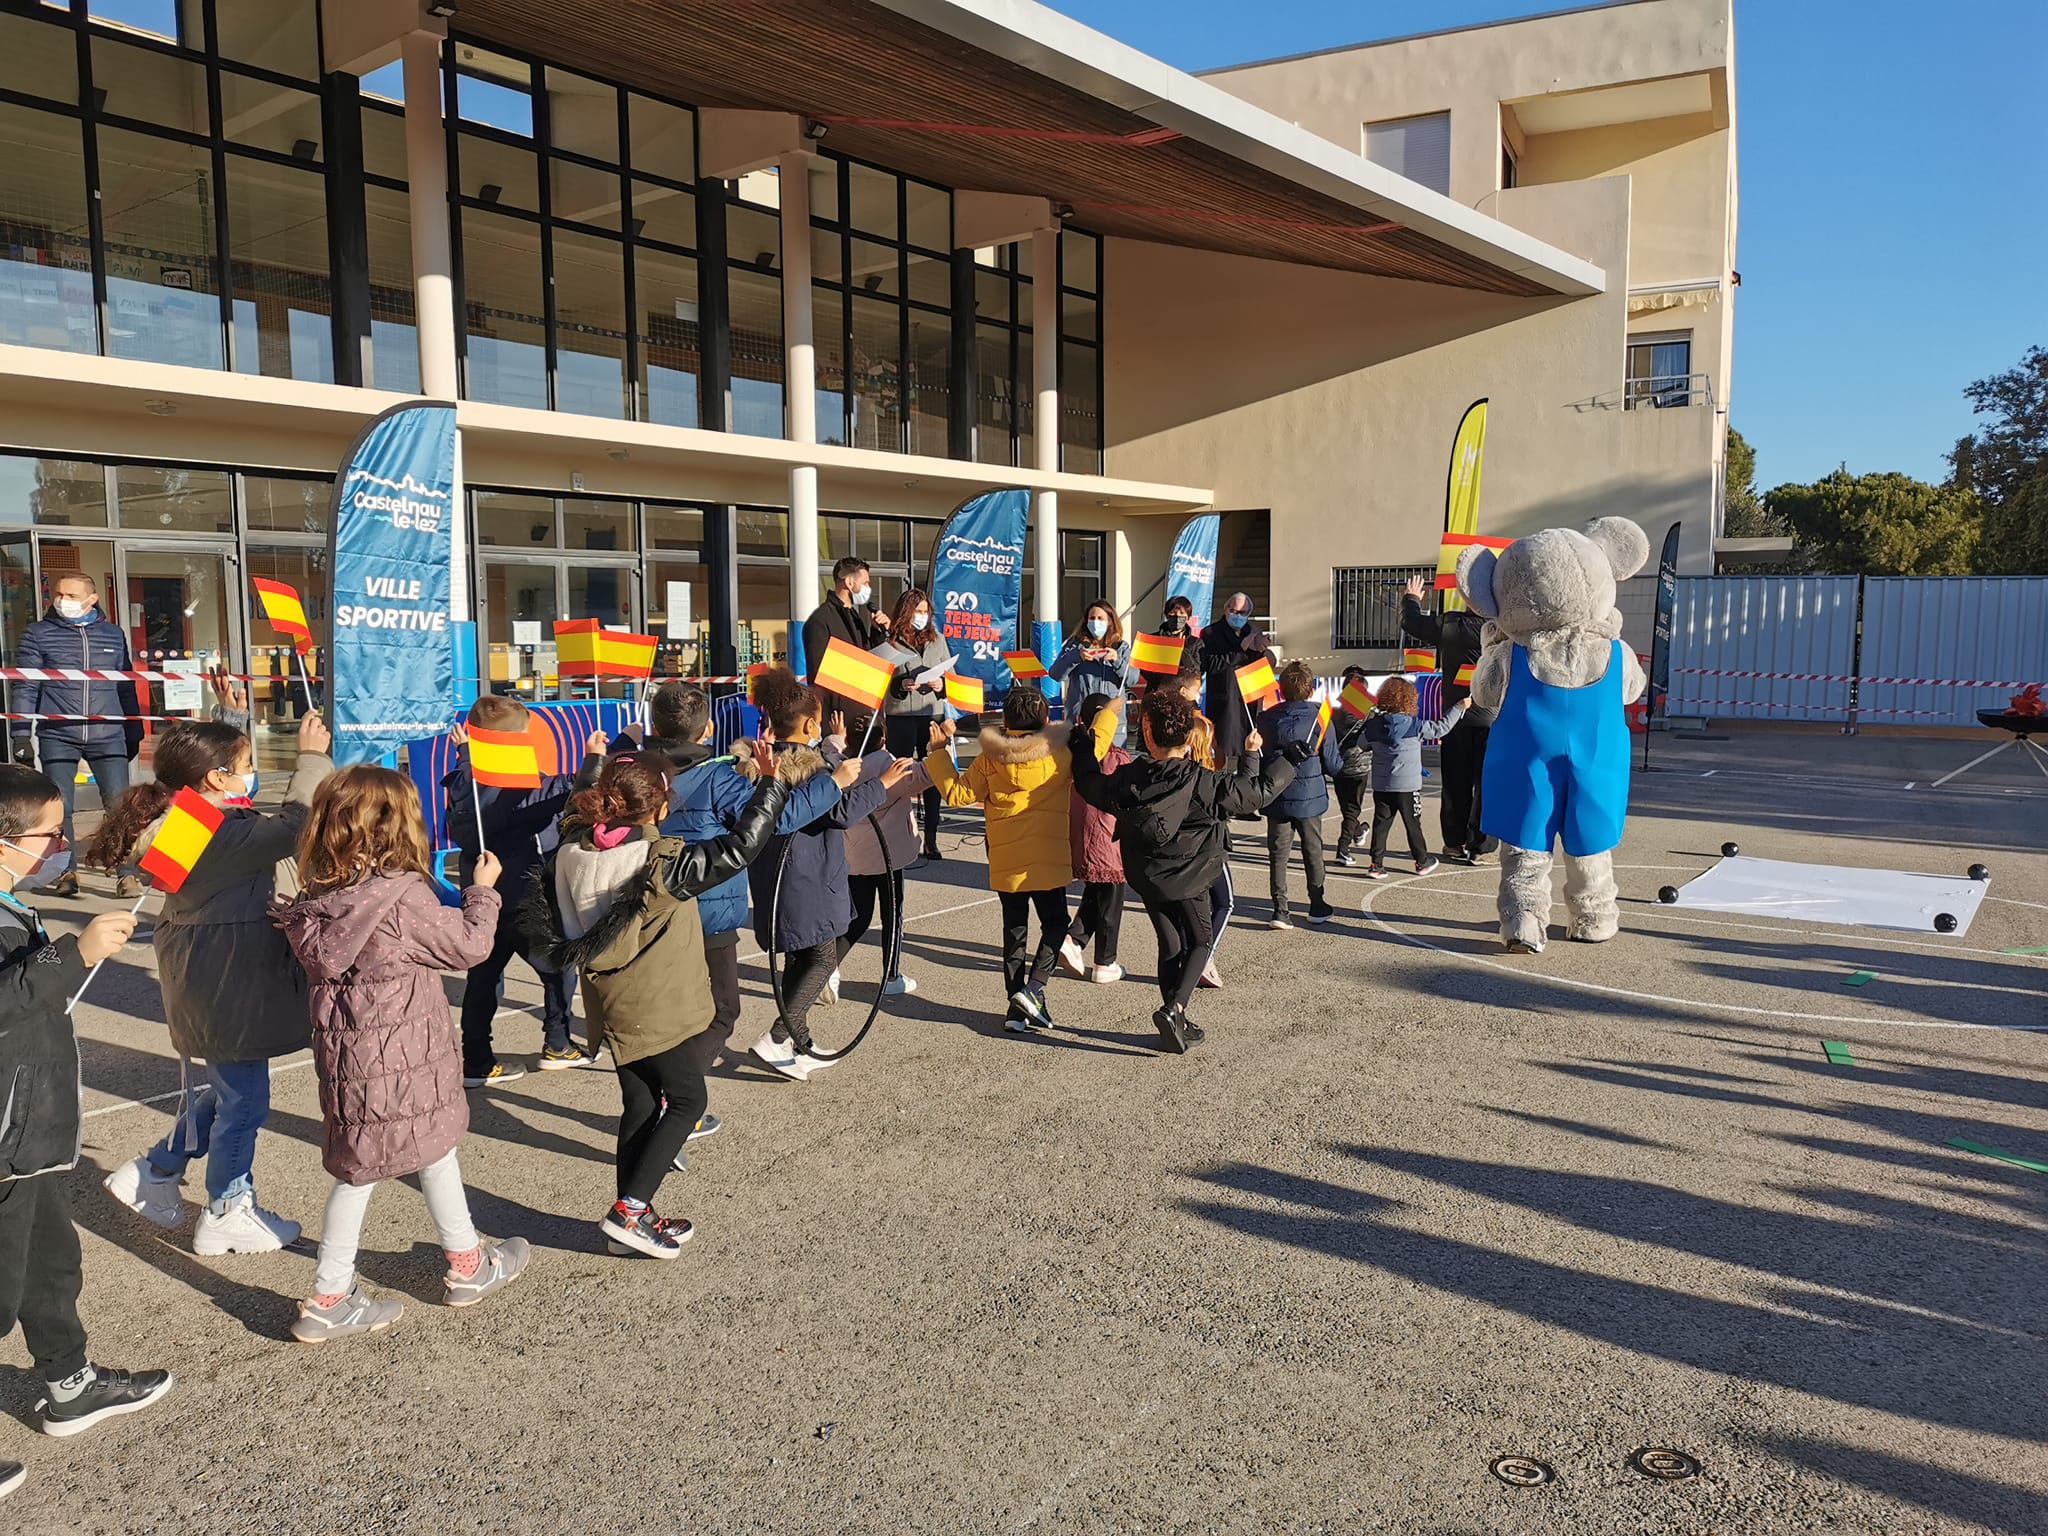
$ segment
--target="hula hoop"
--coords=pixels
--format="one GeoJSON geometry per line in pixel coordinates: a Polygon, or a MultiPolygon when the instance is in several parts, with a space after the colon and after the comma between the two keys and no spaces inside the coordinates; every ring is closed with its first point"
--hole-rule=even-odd
{"type": "MultiPolygon", "coordinates": [[[[883,883],[878,894],[880,914],[885,923],[882,942],[883,956],[883,978],[866,1018],[850,1042],[836,1050],[819,1049],[814,1036],[806,1053],[820,1061],[842,1061],[865,1039],[882,1010],[886,983],[900,959],[901,935],[893,875],[896,871],[877,813],[870,813],[865,819],[874,830],[884,865],[883,883]]],[[[778,858],[771,899],[769,943],[766,947],[771,989],[780,1023],[785,1014],[781,959],[774,942],[779,929],[780,900],[794,835],[785,841],[778,858]]]]}

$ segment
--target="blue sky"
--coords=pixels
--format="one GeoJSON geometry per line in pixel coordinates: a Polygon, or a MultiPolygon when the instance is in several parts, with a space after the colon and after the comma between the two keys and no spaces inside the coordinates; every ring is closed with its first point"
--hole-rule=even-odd
{"type": "MultiPolygon", "coordinates": [[[[1740,212],[1732,422],[1757,449],[1760,485],[1812,480],[1845,462],[1853,472],[1896,470],[1931,480],[1946,476],[1945,453],[1973,424],[1963,385],[2016,363],[2030,344],[2048,345],[2048,160],[2039,113],[2048,92],[2048,4],[2040,0],[1973,0],[1958,6],[1915,0],[1736,0],[1736,76],[1740,212]]],[[[1540,0],[1307,0],[1248,5],[1238,0],[1050,0],[1060,11],[1187,70],[1551,10],[1540,0]]]]}

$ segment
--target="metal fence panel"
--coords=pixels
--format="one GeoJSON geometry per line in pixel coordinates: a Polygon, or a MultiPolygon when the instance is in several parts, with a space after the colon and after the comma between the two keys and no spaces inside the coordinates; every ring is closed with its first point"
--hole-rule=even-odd
{"type": "Polygon", "coordinates": [[[1858,717],[1874,724],[1975,725],[1975,710],[2002,708],[2017,688],[2031,681],[2048,681],[2048,577],[1868,577],[1865,586],[1858,717]]]}
{"type": "Polygon", "coordinates": [[[1846,721],[1856,650],[1857,582],[1856,577],[1681,577],[1678,582],[1667,715],[1787,721],[1846,721]]]}

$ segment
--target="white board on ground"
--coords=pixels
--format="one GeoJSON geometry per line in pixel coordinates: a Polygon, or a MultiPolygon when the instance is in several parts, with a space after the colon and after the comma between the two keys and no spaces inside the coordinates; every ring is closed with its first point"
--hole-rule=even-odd
{"type": "Polygon", "coordinates": [[[1955,936],[1966,934],[1982,900],[1987,884],[1960,874],[1951,876],[1799,863],[1738,856],[1723,859],[1679,889],[1677,907],[1830,924],[1935,932],[1937,914],[1948,913],[1956,919],[1955,936]]]}

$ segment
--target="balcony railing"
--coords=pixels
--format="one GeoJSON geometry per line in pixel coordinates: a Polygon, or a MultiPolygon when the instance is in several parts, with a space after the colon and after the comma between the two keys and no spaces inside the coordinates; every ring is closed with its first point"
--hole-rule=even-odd
{"type": "Polygon", "coordinates": [[[1693,406],[1711,406],[1713,402],[1709,376],[1704,373],[1679,374],[1629,379],[1622,390],[1623,409],[1656,409],[1693,406]]]}

